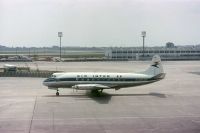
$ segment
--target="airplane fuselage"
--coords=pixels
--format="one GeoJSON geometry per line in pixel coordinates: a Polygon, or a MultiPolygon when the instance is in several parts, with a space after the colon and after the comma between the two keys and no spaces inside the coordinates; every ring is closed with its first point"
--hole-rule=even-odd
{"type": "MultiPolygon", "coordinates": [[[[161,75],[155,79],[154,77],[153,79],[153,75],[149,75],[136,73],[95,73],[89,72],[81,73],[75,72],[73,73],[55,73],[52,77],[45,80],[44,83],[47,86],[51,89],[62,88],[68,88],[75,87],[75,85],[80,84],[84,86],[84,84],[98,84],[107,86],[107,88],[101,87],[104,89],[114,88],[117,89],[124,87],[136,86],[151,83],[159,80],[158,79],[158,78],[162,78],[162,75],[161,75]]],[[[77,89],[81,89],[82,88],[77,86],[76,90],[77,89]]],[[[86,88],[88,87],[83,87],[84,89],[88,89],[86,88]]],[[[90,89],[90,87],[88,88],[89,89],[90,89]]]]}
{"type": "Polygon", "coordinates": [[[86,90],[97,91],[101,90],[101,92],[105,89],[115,89],[117,90],[121,88],[136,86],[147,84],[158,81],[164,78],[165,74],[162,66],[160,57],[158,55],[154,55],[152,59],[152,63],[148,69],[142,72],[136,73],[117,73],[97,72],[71,72],[55,73],[49,78],[47,79],[42,83],[50,89],[54,89],[57,90],[56,95],[59,95],[58,88],[71,88],[79,90],[86,90]]]}

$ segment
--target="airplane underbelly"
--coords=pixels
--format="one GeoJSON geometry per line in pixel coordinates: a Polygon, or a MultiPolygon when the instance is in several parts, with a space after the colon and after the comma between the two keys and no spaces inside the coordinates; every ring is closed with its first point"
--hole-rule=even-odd
{"type": "MultiPolygon", "coordinates": [[[[141,85],[150,83],[153,81],[141,81],[137,82],[139,81],[128,82],[124,81],[120,82],[112,81],[114,82],[104,82],[106,81],[102,82],[103,81],[96,82],[80,81],[82,82],[78,81],[59,81],[61,82],[56,82],[49,84],[49,87],[56,88],[71,88],[71,87],[76,85],[79,84],[99,84],[104,85],[110,87],[107,89],[112,88],[119,88],[128,87],[141,85]]],[[[91,89],[91,87],[90,87],[86,89],[91,89]]]]}
{"type": "Polygon", "coordinates": [[[115,87],[120,87],[121,88],[128,87],[132,87],[146,84],[152,83],[152,81],[138,81],[140,82],[136,81],[138,82],[134,81],[132,82],[127,82],[115,83],[115,87]]]}

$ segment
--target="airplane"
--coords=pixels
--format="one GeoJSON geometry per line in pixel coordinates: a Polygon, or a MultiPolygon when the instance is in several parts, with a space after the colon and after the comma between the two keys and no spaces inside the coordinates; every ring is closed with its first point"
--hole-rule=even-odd
{"type": "Polygon", "coordinates": [[[158,81],[164,78],[165,76],[161,62],[161,59],[159,55],[154,55],[152,59],[152,63],[150,67],[145,71],[136,73],[118,73],[98,72],[69,72],[53,73],[52,76],[44,80],[43,83],[46,86],[50,89],[57,90],[56,95],[59,96],[59,88],[70,88],[78,90],[91,90],[92,93],[101,93],[105,89],[113,89],[118,90],[122,88],[129,87],[144,85],[158,81]]]}
{"type": "Polygon", "coordinates": [[[8,64],[4,64],[4,71],[17,71],[17,66],[16,65],[8,64]]]}

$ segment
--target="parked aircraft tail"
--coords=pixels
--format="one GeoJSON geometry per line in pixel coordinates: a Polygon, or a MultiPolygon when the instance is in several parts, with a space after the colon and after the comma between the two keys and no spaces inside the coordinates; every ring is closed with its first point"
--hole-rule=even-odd
{"type": "Polygon", "coordinates": [[[159,55],[154,55],[152,59],[152,63],[150,67],[145,71],[142,73],[145,74],[155,76],[160,75],[164,75],[164,73],[163,68],[161,63],[161,59],[159,55]]]}

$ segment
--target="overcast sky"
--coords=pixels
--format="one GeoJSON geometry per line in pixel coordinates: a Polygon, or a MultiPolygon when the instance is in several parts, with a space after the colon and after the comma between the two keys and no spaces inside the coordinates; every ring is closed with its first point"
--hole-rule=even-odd
{"type": "Polygon", "coordinates": [[[142,42],[141,31],[145,30],[147,32],[146,41],[146,45],[151,46],[165,45],[167,41],[173,42],[177,45],[193,45],[200,44],[200,0],[0,0],[0,45],[13,46],[50,46],[59,44],[59,39],[57,36],[57,31],[62,31],[64,35],[62,39],[63,46],[141,46],[142,42]]]}

